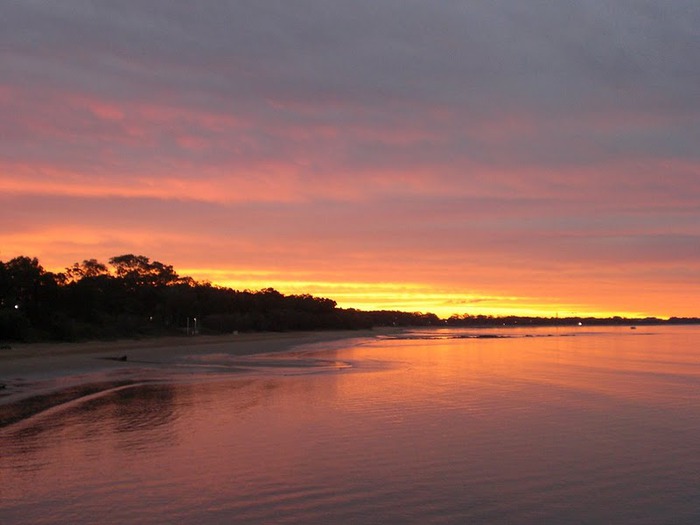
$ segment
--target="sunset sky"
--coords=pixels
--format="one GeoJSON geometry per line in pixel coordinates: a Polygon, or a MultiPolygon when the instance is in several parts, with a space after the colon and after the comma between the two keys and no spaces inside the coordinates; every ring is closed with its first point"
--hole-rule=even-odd
{"type": "Polygon", "coordinates": [[[700,3],[696,0],[468,1],[352,0],[150,1],[25,0],[3,2],[0,8],[0,261],[22,255],[37,256],[44,267],[57,272],[79,260],[135,253],[172,265],[181,274],[239,289],[276,288],[284,293],[307,293],[335,299],[343,307],[480,314],[700,316],[700,3]]]}

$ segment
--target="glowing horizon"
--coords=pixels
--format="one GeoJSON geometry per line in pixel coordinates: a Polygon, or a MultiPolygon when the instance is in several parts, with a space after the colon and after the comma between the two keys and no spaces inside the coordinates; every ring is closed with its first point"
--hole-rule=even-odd
{"type": "MultiPolygon", "coordinates": [[[[427,284],[392,282],[343,282],[296,280],[285,280],[274,271],[244,269],[235,271],[191,268],[179,270],[175,269],[181,277],[191,277],[197,281],[241,291],[247,290],[255,292],[268,288],[272,288],[286,295],[297,295],[306,294],[334,300],[339,308],[365,310],[387,310],[414,313],[432,313],[443,319],[456,315],[470,315],[554,317],[586,317],[609,318],[616,316],[627,318],[655,317],[663,319],[675,316],[657,312],[612,310],[597,309],[593,306],[573,303],[538,302],[538,298],[510,296],[490,296],[472,292],[448,291],[427,284]]],[[[65,271],[66,267],[44,267],[48,271],[58,273],[65,271]]]]}

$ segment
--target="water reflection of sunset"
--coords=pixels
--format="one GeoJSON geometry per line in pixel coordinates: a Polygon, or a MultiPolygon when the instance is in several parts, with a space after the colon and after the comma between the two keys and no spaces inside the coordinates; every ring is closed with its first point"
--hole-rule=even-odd
{"type": "Polygon", "coordinates": [[[697,511],[687,507],[697,471],[697,423],[700,417],[688,386],[698,383],[696,328],[647,328],[635,333],[621,329],[583,329],[488,330],[489,338],[449,338],[476,334],[472,330],[398,334],[386,339],[337,343],[327,350],[322,343],[287,356],[284,360],[341,361],[354,364],[352,369],[316,372],[311,367],[260,370],[255,374],[178,375],[171,384],[148,384],[117,389],[0,430],[2,473],[11,473],[13,482],[4,485],[1,513],[9,524],[18,516],[58,521],[119,523],[137,516],[142,523],[157,523],[166,511],[172,520],[203,523],[268,521],[283,515],[304,523],[351,523],[371,516],[419,523],[457,515],[466,520],[515,521],[525,515],[560,522],[579,521],[606,522],[613,518],[632,524],[642,515],[664,521],[666,516],[697,511]]]}

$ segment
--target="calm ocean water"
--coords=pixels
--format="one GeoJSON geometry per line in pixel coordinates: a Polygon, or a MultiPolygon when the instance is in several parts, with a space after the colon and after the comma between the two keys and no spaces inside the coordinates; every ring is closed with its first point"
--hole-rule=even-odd
{"type": "Polygon", "coordinates": [[[493,331],[415,331],[406,337],[351,341],[308,347],[287,357],[272,356],[249,362],[256,370],[241,374],[227,373],[227,367],[241,363],[221,355],[184,362],[191,372],[163,381],[116,389],[59,407],[0,430],[0,524],[244,523],[547,523],[700,524],[700,327],[588,328],[493,331]],[[472,337],[481,334],[500,335],[496,338],[472,337]]]}

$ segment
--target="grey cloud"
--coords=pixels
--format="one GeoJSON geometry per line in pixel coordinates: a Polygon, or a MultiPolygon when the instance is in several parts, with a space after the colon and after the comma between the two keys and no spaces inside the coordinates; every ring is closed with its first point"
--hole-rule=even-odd
{"type": "Polygon", "coordinates": [[[290,2],[153,2],[85,2],[80,1],[12,3],[4,9],[3,48],[74,64],[124,72],[139,63],[151,68],[156,82],[159,69],[170,70],[161,81],[177,80],[190,87],[253,96],[261,94],[316,102],[316,96],[378,104],[393,98],[410,102],[487,103],[513,97],[515,107],[526,101],[538,107],[570,108],[571,102],[586,102],[587,95],[605,95],[620,103],[635,101],[634,93],[696,95],[700,63],[697,51],[700,8],[695,2],[675,0],[663,3],[634,1],[606,2],[518,2],[502,0],[488,3],[376,1],[330,3],[318,0],[290,2]]]}
{"type": "Polygon", "coordinates": [[[4,80],[39,111],[38,117],[70,134],[71,142],[53,146],[36,129],[25,129],[29,107],[2,120],[0,134],[14,137],[0,152],[5,157],[22,154],[83,164],[79,150],[110,142],[116,156],[148,162],[149,154],[167,156],[187,165],[228,162],[232,167],[272,159],[295,162],[300,155],[311,158],[307,173],[335,171],[340,165],[361,173],[391,166],[397,171],[418,167],[458,168],[466,161],[499,166],[529,165],[556,167],[602,163],[641,154],[697,160],[700,83],[700,5],[690,0],[654,1],[522,2],[498,0],[492,2],[354,1],[231,1],[227,2],[38,0],[4,4],[0,40],[4,80]],[[77,121],[75,108],[59,109],[65,93],[81,93],[119,104],[155,104],[208,114],[230,115],[244,122],[238,129],[205,130],[192,119],[151,129],[141,145],[119,143],[125,132],[113,123],[77,121]],[[622,120],[646,114],[649,122],[605,131],[590,116],[613,115],[622,120]],[[183,150],[175,138],[185,130],[208,145],[200,153],[183,150]],[[529,132],[508,131],[508,118],[512,113],[531,121],[529,132]],[[483,125],[502,122],[503,136],[495,140],[482,136],[483,125]],[[423,136],[401,144],[390,141],[401,130],[414,130],[423,136]],[[320,131],[331,125],[338,133],[325,139],[320,131]]]}

